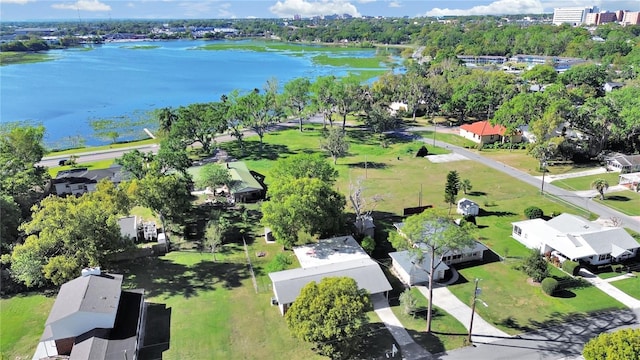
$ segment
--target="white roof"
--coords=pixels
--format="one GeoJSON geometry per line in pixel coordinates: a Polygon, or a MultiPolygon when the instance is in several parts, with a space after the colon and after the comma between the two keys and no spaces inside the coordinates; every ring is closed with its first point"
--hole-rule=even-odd
{"type": "Polygon", "coordinates": [[[564,255],[572,259],[577,259],[595,255],[610,254],[614,257],[621,255],[626,250],[631,250],[635,248],[640,248],[640,244],[622,228],[616,227],[605,227],[597,223],[589,221],[581,217],[569,214],[562,214],[548,221],[537,219],[511,223],[521,228],[531,238],[539,239],[564,255]]]}
{"type": "Polygon", "coordinates": [[[294,252],[299,261],[302,268],[312,267],[361,259],[368,259],[369,256],[351,235],[319,240],[318,243],[310,244],[294,248],[294,252]]]}
{"type": "Polygon", "coordinates": [[[367,290],[371,294],[381,293],[393,289],[380,267],[378,263],[369,258],[355,260],[304,268],[300,268],[271,273],[268,274],[272,281],[275,295],[278,303],[283,304],[293,303],[303,287],[312,282],[320,282],[323,278],[330,277],[339,277],[344,276],[352,278],[357,282],[359,288],[367,290]]]}

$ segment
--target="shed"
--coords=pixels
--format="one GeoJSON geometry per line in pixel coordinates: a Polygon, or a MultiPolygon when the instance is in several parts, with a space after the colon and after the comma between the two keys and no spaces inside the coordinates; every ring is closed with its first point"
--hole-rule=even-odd
{"type": "Polygon", "coordinates": [[[478,204],[471,200],[466,198],[461,198],[457,203],[457,210],[456,208],[457,213],[466,216],[470,215],[472,216],[476,216],[480,213],[479,212],[480,209],[478,204]]]}

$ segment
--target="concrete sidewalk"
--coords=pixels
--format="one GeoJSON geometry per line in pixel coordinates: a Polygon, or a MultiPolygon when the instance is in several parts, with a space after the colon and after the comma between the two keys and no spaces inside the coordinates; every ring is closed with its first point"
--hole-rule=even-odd
{"type": "MultiPolygon", "coordinates": [[[[567,173],[555,175],[545,175],[545,182],[551,182],[555,180],[559,180],[563,179],[580,177],[601,174],[605,173],[608,171],[603,167],[587,170],[567,173]]],[[[542,176],[536,176],[541,179],[542,179],[542,176]]]]}
{"type": "MultiPolygon", "coordinates": [[[[433,304],[442,309],[454,317],[468,329],[470,324],[471,316],[471,307],[461,301],[446,287],[437,287],[433,289],[433,304]]],[[[483,319],[476,313],[474,316],[474,322],[473,327],[472,342],[479,341],[486,343],[502,340],[505,338],[510,338],[510,335],[498,329],[483,319]]],[[[429,291],[427,286],[416,286],[423,295],[428,299],[429,291]]]]}
{"type": "Polygon", "coordinates": [[[425,360],[433,358],[432,354],[416,343],[411,336],[403,326],[392,311],[386,298],[381,294],[372,294],[371,299],[373,304],[374,310],[399,345],[403,359],[412,360],[425,360]]]}
{"type": "Polygon", "coordinates": [[[625,293],[609,283],[609,282],[600,278],[586,269],[580,269],[579,275],[583,277],[587,281],[599,289],[615,299],[624,305],[633,310],[640,309],[640,300],[636,299],[633,297],[625,293]]]}

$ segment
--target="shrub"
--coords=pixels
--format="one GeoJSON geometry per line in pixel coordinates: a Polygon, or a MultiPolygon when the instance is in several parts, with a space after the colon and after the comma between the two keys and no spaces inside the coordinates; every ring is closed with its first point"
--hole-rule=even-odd
{"type": "Polygon", "coordinates": [[[531,206],[527,208],[524,211],[525,216],[529,219],[534,219],[541,218],[543,215],[543,211],[539,208],[535,206],[531,206]]]}
{"type": "Polygon", "coordinates": [[[619,273],[624,271],[625,266],[621,264],[615,264],[617,265],[612,265],[611,268],[613,271],[619,273]]]}
{"type": "Polygon", "coordinates": [[[553,293],[557,290],[558,286],[558,282],[555,278],[548,277],[542,280],[541,284],[542,290],[548,295],[553,295],[553,293]]]}
{"type": "Polygon", "coordinates": [[[369,236],[365,236],[361,243],[362,248],[370,255],[374,250],[376,246],[376,244],[375,239],[369,236]]]}
{"type": "Polygon", "coordinates": [[[400,295],[399,299],[402,311],[407,315],[415,317],[418,307],[417,299],[411,291],[410,289],[405,289],[400,295]]]}
{"type": "Polygon", "coordinates": [[[574,276],[577,276],[579,272],[580,268],[580,264],[577,262],[569,260],[567,260],[562,263],[562,270],[574,276]]]}
{"type": "Polygon", "coordinates": [[[586,360],[610,359],[615,360],[621,359],[628,360],[636,360],[640,359],[640,329],[624,329],[609,333],[603,333],[587,342],[584,347],[583,351],[583,355],[586,360]]]}
{"type": "Polygon", "coordinates": [[[531,249],[529,254],[524,260],[522,266],[523,271],[529,276],[536,282],[540,282],[549,275],[548,264],[547,262],[537,249],[531,249]]]}

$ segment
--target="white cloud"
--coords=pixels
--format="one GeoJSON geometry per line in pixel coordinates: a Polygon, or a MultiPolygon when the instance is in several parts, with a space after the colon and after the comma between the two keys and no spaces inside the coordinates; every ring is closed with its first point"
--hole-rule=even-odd
{"type": "Polygon", "coordinates": [[[360,15],[356,7],[348,1],[342,0],[321,0],[317,1],[297,0],[284,0],[282,1],[278,1],[272,6],[269,9],[272,13],[280,17],[291,17],[294,15],[298,14],[304,17],[310,17],[323,15],[342,14],[348,14],[355,17],[359,17],[360,15]]]}
{"type": "Polygon", "coordinates": [[[391,1],[388,6],[392,8],[398,8],[402,7],[401,3],[398,1],[391,1]]]}
{"type": "Polygon", "coordinates": [[[111,7],[97,0],[79,0],[74,3],[66,3],[54,4],[50,6],[56,9],[71,10],[94,11],[98,12],[99,11],[111,11],[111,7]]]}
{"type": "Polygon", "coordinates": [[[25,3],[36,1],[34,0],[0,0],[0,4],[21,4],[19,5],[27,4],[25,3]]]}
{"type": "Polygon", "coordinates": [[[128,2],[130,3],[127,3],[127,7],[132,8],[136,7],[134,6],[136,5],[132,2],[128,2]]]}
{"type": "Polygon", "coordinates": [[[375,2],[378,0],[357,0],[358,3],[361,3],[363,4],[375,2]]]}
{"type": "Polygon", "coordinates": [[[434,8],[426,13],[427,16],[444,16],[448,15],[453,16],[478,15],[491,15],[514,14],[536,14],[543,13],[543,6],[539,0],[497,0],[487,5],[475,6],[469,9],[451,9],[447,8],[443,9],[439,8],[434,8]]]}

